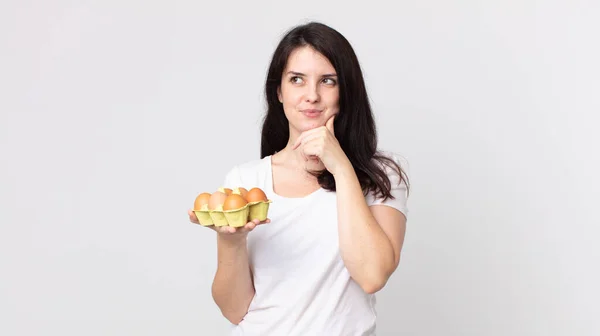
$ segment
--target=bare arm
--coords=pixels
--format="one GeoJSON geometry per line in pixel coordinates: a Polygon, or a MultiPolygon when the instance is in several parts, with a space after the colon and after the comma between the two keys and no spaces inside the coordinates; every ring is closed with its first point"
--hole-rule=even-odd
{"type": "Polygon", "coordinates": [[[337,194],[339,237],[342,258],[352,278],[368,293],[375,293],[381,289],[398,266],[405,233],[406,219],[401,212],[393,208],[383,205],[368,206],[364,198],[360,184],[352,167],[348,166],[335,175],[337,194]]]}
{"type": "Polygon", "coordinates": [[[222,234],[217,234],[218,260],[218,264],[212,287],[212,296],[224,316],[233,324],[239,324],[247,312],[250,303],[255,293],[249,263],[246,242],[246,235],[238,236],[226,236],[222,234]]]}
{"type": "Polygon", "coordinates": [[[342,259],[351,276],[367,294],[379,291],[385,284],[398,265],[404,238],[406,218],[402,212],[386,205],[376,205],[369,207],[363,194],[362,189],[352,165],[335,137],[334,126],[335,113],[327,121],[325,125],[301,133],[292,146],[292,150],[299,150],[301,155],[307,160],[318,158],[324,167],[332,173],[335,179],[336,187],[338,213],[338,225],[340,248],[342,259]]]}
{"type": "MultiPolygon", "coordinates": [[[[221,227],[210,226],[208,227],[217,232],[217,253],[218,263],[212,286],[212,297],[224,316],[233,324],[239,324],[247,313],[249,305],[253,298],[255,293],[249,262],[249,258],[247,248],[247,235],[258,225],[270,223],[270,219],[266,219],[265,221],[261,222],[257,220],[248,223],[243,227],[239,228],[235,228],[227,226],[221,227]]],[[[198,224],[198,220],[194,213],[189,209],[188,214],[191,222],[198,224]]]]}

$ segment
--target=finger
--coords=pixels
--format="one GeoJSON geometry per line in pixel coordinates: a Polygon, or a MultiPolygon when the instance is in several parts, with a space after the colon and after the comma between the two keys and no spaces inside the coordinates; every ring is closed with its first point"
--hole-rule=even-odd
{"type": "Polygon", "coordinates": [[[251,222],[247,223],[244,227],[244,228],[246,231],[250,231],[254,229],[255,228],[257,224],[254,222],[251,222]]]}
{"type": "Polygon", "coordinates": [[[304,140],[305,137],[310,134],[312,130],[307,131],[303,132],[298,136],[298,137],[295,142],[293,147],[291,148],[294,149],[294,150],[300,146],[304,140]]]}
{"type": "Polygon", "coordinates": [[[199,224],[199,222],[197,217],[194,212],[190,209],[188,209],[188,212],[189,220],[194,223],[199,224]]]}
{"type": "Polygon", "coordinates": [[[250,222],[240,227],[227,227],[229,228],[227,233],[230,234],[244,234],[249,232],[253,230],[255,226],[254,223],[250,222]]]}
{"type": "Polygon", "coordinates": [[[256,226],[260,224],[260,220],[256,219],[249,221],[244,227],[246,231],[250,231],[254,229],[256,226]]]}
{"type": "Polygon", "coordinates": [[[322,146],[319,142],[315,141],[310,141],[308,142],[302,146],[302,153],[310,160],[315,160],[320,159],[322,151],[322,146]]]}
{"type": "Polygon", "coordinates": [[[235,228],[227,226],[219,226],[221,227],[214,226],[214,230],[220,234],[230,234],[235,233],[235,228]]]}
{"type": "Polygon", "coordinates": [[[334,122],[336,115],[337,114],[333,114],[327,121],[326,124],[326,128],[330,131],[332,135],[335,135],[334,128],[334,122]]]}
{"type": "Polygon", "coordinates": [[[301,147],[300,149],[300,154],[304,160],[304,161],[308,161],[309,160],[307,156],[305,154],[303,149],[301,147]]]}
{"type": "Polygon", "coordinates": [[[309,154],[314,154],[306,151],[306,148],[312,145],[311,142],[321,137],[322,136],[319,132],[314,132],[314,133],[304,136],[304,137],[301,142],[296,148],[300,146],[302,146],[302,148],[301,153],[305,161],[314,160],[314,158],[309,154]]]}
{"type": "Polygon", "coordinates": [[[300,135],[296,140],[292,148],[294,150],[301,146],[303,142],[307,135],[306,131],[305,133],[300,134],[300,135]]]}
{"type": "Polygon", "coordinates": [[[301,133],[296,140],[292,149],[295,149],[300,146],[306,137],[311,136],[311,134],[318,133],[319,129],[320,128],[314,128],[309,130],[308,130],[301,133]]]}
{"type": "Polygon", "coordinates": [[[266,224],[271,222],[270,219],[266,218],[268,219],[263,220],[265,221],[260,221],[258,222],[257,226],[260,225],[266,224]]]}
{"type": "Polygon", "coordinates": [[[323,136],[323,134],[318,132],[313,132],[313,133],[305,135],[302,140],[300,145],[305,145],[315,139],[323,136]]]}
{"type": "Polygon", "coordinates": [[[294,150],[298,148],[302,142],[303,134],[301,134],[296,140],[292,148],[294,150]]]}

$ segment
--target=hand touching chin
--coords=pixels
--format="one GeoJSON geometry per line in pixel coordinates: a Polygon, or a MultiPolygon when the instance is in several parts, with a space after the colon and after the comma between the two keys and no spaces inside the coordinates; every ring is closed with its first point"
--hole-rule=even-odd
{"type": "Polygon", "coordinates": [[[317,157],[316,156],[314,157],[309,157],[307,161],[305,163],[305,170],[309,172],[319,172],[325,170],[326,168],[322,161],[317,157]]]}

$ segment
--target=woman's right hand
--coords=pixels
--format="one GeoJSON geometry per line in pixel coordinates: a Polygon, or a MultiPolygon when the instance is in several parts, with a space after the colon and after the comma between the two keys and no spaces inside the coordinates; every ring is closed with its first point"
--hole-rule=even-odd
{"type": "MultiPolygon", "coordinates": [[[[237,227],[223,226],[219,227],[212,225],[207,227],[215,231],[220,234],[231,236],[232,235],[242,235],[246,234],[254,229],[259,225],[270,223],[270,219],[267,218],[265,221],[260,221],[256,219],[247,223],[242,227],[235,228],[237,227]]],[[[199,224],[198,218],[190,208],[188,211],[189,218],[192,223],[199,224]]]]}

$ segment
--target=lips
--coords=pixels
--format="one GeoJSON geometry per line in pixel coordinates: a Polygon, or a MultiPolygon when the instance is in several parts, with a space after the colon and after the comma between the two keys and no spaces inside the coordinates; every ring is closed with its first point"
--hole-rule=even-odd
{"type": "Polygon", "coordinates": [[[310,118],[315,118],[320,116],[322,112],[322,110],[314,109],[306,109],[300,111],[306,116],[310,118]]]}

